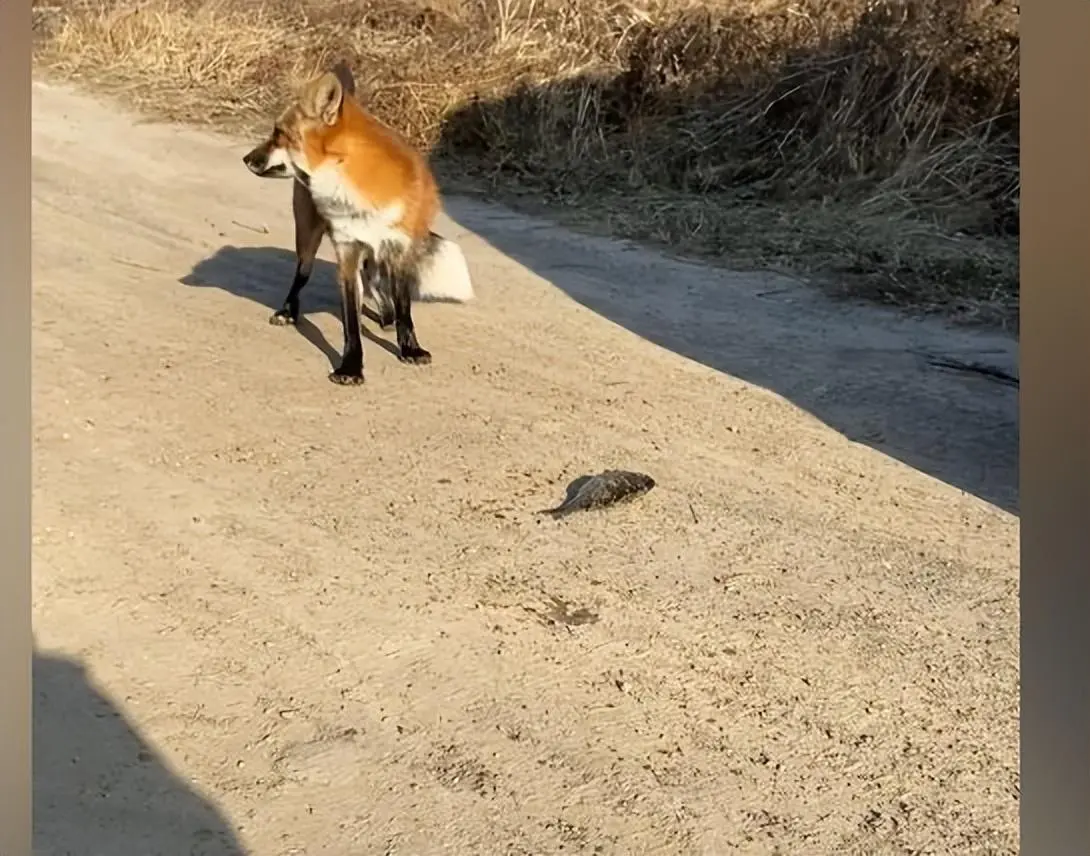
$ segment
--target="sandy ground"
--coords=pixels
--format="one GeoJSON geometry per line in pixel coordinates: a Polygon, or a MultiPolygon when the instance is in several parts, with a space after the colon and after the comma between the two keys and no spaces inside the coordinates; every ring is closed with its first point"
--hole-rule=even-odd
{"type": "Polygon", "coordinates": [[[36,763],[37,856],[481,854],[1016,854],[1018,804],[1016,390],[979,376],[936,369],[927,354],[1014,364],[1012,342],[823,302],[789,281],[713,271],[599,240],[583,238],[479,202],[450,200],[444,232],[462,239],[480,287],[475,305],[419,307],[418,334],[436,358],[431,368],[405,367],[375,341],[366,343],[368,384],[346,389],[327,382],[329,343],[341,344],[330,265],[322,267],[303,299],[310,320],[297,331],[266,323],[291,280],[289,185],[252,178],[240,162],[246,143],[134,120],[80,95],[41,83],[34,88],[36,763]],[[558,522],[533,513],[560,500],[570,479],[609,466],[648,471],[660,485],[639,502],[558,522]]]}

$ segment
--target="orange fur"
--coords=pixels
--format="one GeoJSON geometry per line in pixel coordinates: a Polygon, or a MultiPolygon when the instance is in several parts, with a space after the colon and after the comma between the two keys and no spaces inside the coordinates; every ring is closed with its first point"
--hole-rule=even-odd
{"type": "Polygon", "coordinates": [[[437,183],[425,158],[395,131],[384,125],[360,106],[351,96],[345,93],[339,115],[334,124],[309,123],[302,135],[302,146],[308,161],[314,170],[331,160],[339,162],[342,174],[361,196],[377,207],[401,203],[404,214],[395,226],[413,240],[421,240],[427,237],[440,208],[437,183]]]}

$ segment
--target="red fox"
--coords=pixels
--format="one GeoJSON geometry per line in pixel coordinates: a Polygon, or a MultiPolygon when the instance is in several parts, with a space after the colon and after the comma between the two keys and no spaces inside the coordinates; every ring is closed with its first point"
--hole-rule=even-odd
{"type": "Polygon", "coordinates": [[[425,157],[398,134],[371,115],[356,101],[354,80],[345,63],[304,85],[295,99],[276,119],[271,136],[243,157],[246,167],[257,176],[294,178],[293,211],[295,221],[297,263],[294,279],[283,305],[270,319],[270,324],[295,324],[300,314],[300,292],[309,280],[322,237],[328,235],[336,251],[345,343],[341,363],[329,377],[338,384],[359,384],[364,381],[361,317],[364,293],[375,297],[381,327],[395,326],[401,361],[412,364],[430,364],[431,354],[418,343],[411,312],[411,302],[423,300],[466,302],[475,296],[467,265],[459,245],[431,231],[441,207],[437,184],[425,157]]]}

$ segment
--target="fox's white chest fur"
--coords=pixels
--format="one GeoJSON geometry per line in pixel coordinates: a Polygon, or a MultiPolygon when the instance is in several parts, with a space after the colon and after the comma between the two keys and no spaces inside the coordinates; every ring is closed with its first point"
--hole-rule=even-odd
{"type": "Polygon", "coordinates": [[[404,216],[404,206],[401,202],[380,206],[376,205],[347,181],[338,164],[329,164],[311,173],[308,184],[313,199],[318,210],[330,224],[333,241],[340,243],[358,241],[377,250],[382,244],[391,242],[403,246],[409,242],[409,237],[395,226],[404,216]]]}

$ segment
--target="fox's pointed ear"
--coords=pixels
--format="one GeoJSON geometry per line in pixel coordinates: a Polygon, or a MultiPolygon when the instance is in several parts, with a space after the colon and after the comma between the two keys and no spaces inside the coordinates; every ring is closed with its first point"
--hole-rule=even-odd
{"type": "Polygon", "coordinates": [[[335,64],[332,71],[339,79],[346,94],[350,96],[355,96],[355,83],[353,74],[347,62],[342,59],[335,64]]]}
{"type": "Polygon", "coordinates": [[[328,125],[334,124],[339,116],[344,96],[344,88],[337,75],[332,73],[326,73],[312,83],[309,89],[307,104],[310,113],[328,125]]]}

